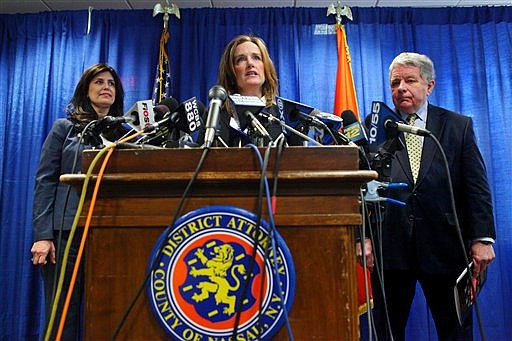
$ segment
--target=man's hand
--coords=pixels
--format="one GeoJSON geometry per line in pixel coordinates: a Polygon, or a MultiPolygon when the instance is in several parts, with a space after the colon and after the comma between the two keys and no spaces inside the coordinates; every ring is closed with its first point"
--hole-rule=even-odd
{"type": "Polygon", "coordinates": [[[478,241],[474,241],[471,246],[471,256],[473,260],[474,264],[473,271],[473,277],[478,277],[481,272],[485,271],[485,270],[495,258],[495,253],[492,244],[488,244],[483,242],[478,241]]]}
{"type": "MultiPolygon", "coordinates": [[[[371,240],[367,238],[366,240],[365,238],[364,249],[366,259],[366,263],[367,269],[371,272],[373,272],[374,264],[374,258],[372,250],[372,245],[371,240]]],[[[363,253],[362,246],[360,242],[356,242],[356,252],[357,260],[362,266],[363,264],[363,253]]]]}

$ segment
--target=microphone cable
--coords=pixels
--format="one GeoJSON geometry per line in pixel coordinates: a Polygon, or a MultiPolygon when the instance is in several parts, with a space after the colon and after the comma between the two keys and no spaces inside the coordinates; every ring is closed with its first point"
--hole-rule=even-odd
{"type": "MultiPolygon", "coordinates": [[[[429,130],[428,135],[435,143],[442,156],[445,169],[447,177],[449,196],[450,196],[450,203],[454,218],[454,221],[459,242],[462,249],[466,267],[470,280],[472,275],[471,264],[468,258],[466,247],[459,222],[456,206],[455,199],[448,160],[440,142],[429,130]]],[[[474,302],[478,325],[481,338],[483,341],[487,341],[486,340],[485,332],[482,323],[479,306],[477,298],[476,288],[472,285],[470,286],[472,295],[474,298],[474,302]]]]}
{"type": "MultiPolygon", "coordinates": [[[[373,203],[374,210],[369,211],[367,203],[364,199],[362,205],[363,209],[363,224],[361,228],[362,232],[361,244],[363,269],[365,274],[365,282],[366,298],[368,306],[370,301],[369,296],[369,290],[367,282],[366,272],[367,268],[366,263],[365,242],[366,238],[366,231],[365,226],[367,220],[370,227],[368,230],[370,235],[369,236],[372,246],[372,251],[374,255],[374,275],[377,276],[377,282],[379,285],[377,289],[381,292],[383,300],[385,319],[386,317],[386,325],[389,326],[389,340],[394,341],[390,326],[391,326],[388,312],[387,301],[385,294],[384,279],[384,270],[382,248],[382,222],[383,218],[381,206],[378,202],[373,203]],[[371,212],[375,213],[377,239],[375,238],[372,226],[371,217],[371,212]],[[380,241],[377,249],[375,241],[380,241]],[[378,256],[376,253],[376,248],[378,252],[378,256]]],[[[377,341],[378,341],[378,337],[375,324],[373,318],[370,307],[368,309],[368,330],[371,341],[372,331],[377,341]]]]}
{"type": "MultiPolygon", "coordinates": [[[[253,243],[253,248],[245,281],[242,290],[241,296],[237,302],[235,320],[231,339],[235,340],[236,338],[241,316],[243,301],[247,294],[248,289],[252,276],[256,261],[257,250],[260,245],[258,236],[256,234],[253,243]]],[[[263,195],[267,162],[263,160],[258,148],[252,144],[245,145],[252,149],[257,157],[261,168],[261,175],[256,206],[256,225],[258,231],[261,226],[261,215],[263,195]]],[[[257,329],[260,330],[261,322],[262,299],[260,291],[258,314],[258,325],[257,329]]],[[[265,278],[265,269],[266,263],[264,258],[263,262],[263,266],[261,270],[261,288],[263,287],[265,278]]],[[[270,145],[266,148],[270,150],[270,145]]]]}
{"type": "MultiPolygon", "coordinates": [[[[158,246],[157,250],[150,268],[134,297],[128,306],[117,327],[111,339],[112,340],[116,339],[125,323],[130,313],[146,287],[148,281],[152,274],[154,269],[157,264],[163,249],[164,244],[167,242],[166,238],[162,238],[161,242],[158,246]]],[[[195,182],[211,147],[204,147],[202,153],[195,170],[182,195],[178,204],[171,223],[163,232],[161,235],[167,235],[172,229],[181,213],[183,206],[192,186],[195,182]]]]}
{"type": "MultiPolygon", "coordinates": [[[[69,199],[72,186],[68,185],[65,196],[64,203],[62,207],[62,214],[60,223],[58,226],[57,240],[54,244],[56,255],[56,262],[53,276],[52,287],[52,291],[51,298],[52,306],[59,303],[55,303],[56,287],[58,280],[59,276],[59,272],[57,266],[61,262],[60,258],[62,242],[62,236],[64,227],[65,213],[67,209],[69,203],[69,199]]],[[[72,168],[71,173],[75,174],[78,161],[78,156],[80,152],[80,146],[83,142],[83,135],[81,135],[79,139],[77,147],[76,147],[72,164],[72,168]]],[[[47,329],[49,324],[50,316],[46,316],[45,326],[45,330],[47,329]]],[[[72,126],[66,136],[69,137],[69,135],[74,128],[72,126]]],[[[88,128],[92,123],[91,121],[85,128],[88,128]]],[[[68,238],[68,244],[73,241],[68,238]]],[[[55,205],[55,198],[52,204],[55,205]]],[[[49,308],[45,308],[45,312],[46,310],[49,308]]],[[[59,184],[58,182],[57,188],[59,184]]]]}
{"type": "MultiPolygon", "coordinates": [[[[277,181],[279,172],[280,162],[282,156],[283,148],[285,141],[284,136],[280,134],[280,137],[273,175],[274,177],[274,184],[272,194],[270,191],[267,176],[263,172],[264,177],[267,208],[269,216],[269,229],[268,233],[271,243],[266,250],[266,254],[272,252],[274,269],[270,273],[274,273],[276,285],[281,283],[277,275],[279,273],[277,257],[278,248],[277,245],[277,229],[274,220],[274,214],[276,206],[272,203],[277,203],[277,181]]],[[[294,340],[292,331],[284,298],[283,293],[279,285],[278,295],[283,305],[284,317],[288,335],[290,341],[294,340]]],[[[269,147],[266,151],[265,158],[265,169],[267,169],[271,144],[269,147]]],[[[263,295],[263,285],[261,288],[261,298],[263,295]]]]}
{"type": "MultiPolygon", "coordinates": [[[[82,212],[89,182],[92,176],[92,172],[96,164],[106,151],[111,152],[106,156],[101,170],[105,168],[111,153],[116,145],[112,144],[101,149],[91,163],[88,170],[83,183],[82,190],[74,220],[70,230],[69,241],[72,241],[82,212]]],[[[91,200],[87,221],[84,227],[81,243],[75,263],[74,271],[69,285],[68,292],[61,315],[60,323],[57,332],[56,340],[60,340],[62,333],[66,317],[69,304],[81,259],[85,242],[87,236],[87,232],[94,207],[94,202],[91,200]]],[[[55,294],[52,310],[44,340],[49,341],[51,333],[56,316],[58,304],[62,292],[62,288],[66,271],[68,257],[71,245],[71,242],[68,242],[64,251],[63,260],[61,266],[57,288],[55,294]]],[[[94,201],[101,181],[102,173],[99,175],[93,196],[94,201]]],[[[128,140],[141,134],[143,132],[139,132],[124,140],[128,140]]]]}
{"type": "MultiPolygon", "coordinates": [[[[322,120],[316,119],[318,120],[314,120],[319,124],[321,124],[323,132],[327,131],[327,132],[332,139],[334,143],[334,145],[338,145],[340,144],[339,137],[338,139],[332,129],[328,125],[321,121],[322,120]]],[[[313,127],[317,128],[316,126],[313,127]]],[[[320,137],[323,138],[323,137],[324,136],[320,137]]],[[[340,133],[339,131],[338,133],[340,133]]]]}
{"type": "Polygon", "coordinates": [[[285,134],[281,133],[274,142],[277,147],[277,153],[275,161],[274,169],[273,174],[273,180],[272,199],[271,197],[272,205],[271,210],[268,211],[272,213],[272,218],[277,210],[277,193],[278,177],[280,169],[280,164],[282,156],[283,150],[286,144],[286,139],[285,134]]]}
{"type": "MultiPolygon", "coordinates": [[[[366,232],[365,228],[366,224],[366,217],[367,211],[366,204],[364,200],[362,200],[362,225],[360,226],[361,232],[360,234],[361,236],[360,240],[362,256],[362,264],[364,276],[365,292],[365,296],[367,308],[367,314],[369,337],[369,341],[372,341],[372,326],[374,325],[372,316],[371,311],[371,303],[369,290],[368,279],[367,273],[368,273],[366,253],[366,232]]],[[[360,194],[361,198],[364,198],[364,193],[361,187],[360,194]]],[[[375,258],[374,260],[374,266],[375,264],[375,258]]],[[[373,240],[372,243],[373,246],[373,240]]]]}
{"type": "MultiPolygon", "coordinates": [[[[271,194],[266,173],[268,166],[268,162],[272,145],[266,149],[265,158],[262,160],[259,150],[255,145],[249,144],[248,147],[252,148],[257,156],[262,168],[262,175],[260,183],[260,187],[258,200],[257,223],[258,228],[261,227],[261,212],[262,194],[265,190],[266,197],[267,209],[269,213],[269,227],[267,232],[270,243],[264,253],[268,258],[272,252],[273,260],[273,269],[270,270],[276,277],[275,279],[276,285],[280,285],[281,283],[277,275],[279,273],[278,268],[277,254],[278,250],[276,229],[274,219],[275,206],[276,201],[271,199],[271,194]]],[[[239,299],[236,312],[235,323],[231,339],[236,338],[241,311],[241,304],[247,293],[249,280],[245,280],[244,286],[242,294],[239,299]]],[[[283,134],[273,142],[278,143],[278,153],[276,157],[276,162],[274,172],[274,190],[277,190],[277,178],[282,150],[283,146],[286,141],[283,134]]],[[[261,327],[261,319],[263,296],[263,285],[266,272],[262,268],[262,283],[260,290],[258,317],[259,324],[261,327]]],[[[293,336],[288,316],[286,304],[283,304],[284,318],[289,340],[293,341],[293,336]]],[[[254,239],[253,252],[251,259],[250,268],[248,272],[249,276],[252,273],[256,257],[257,248],[260,246],[257,238],[254,239]]],[[[283,291],[279,287],[278,294],[280,301],[284,303],[283,291]]],[[[264,269],[268,263],[264,260],[264,269]]],[[[275,191],[273,197],[276,198],[275,191]]]]}
{"type": "MultiPolygon", "coordinates": [[[[445,170],[447,176],[448,188],[451,209],[454,217],[454,223],[459,243],[463,252],[463,255],[467,272],[471,277],[471,264],[468,258],[466,247],[459,222],[453,190],[453,186],[451,178],[451,174],[448,161],[446,155],[442,146],[438,139],[429,131],[426,136],[432,138],[442,157],[445,170]]],[[[382,291],[384,305],[386,305],[386,296],[385,298],[384,283],[382,249],[380,244],[379,253],[380,264],[375,263],[375,269],[377,270],[377,274],[382,291]],[[379,269],[379,267],[382,271],[382,274],[379,269]]],[[[482,323],[478,301],[473,286],[470,286],[474,301],[480,335],[482,340],[486,341],[485,332],[482,323]]],[[[376,206],[380,208],[376,210],[378,216],[376,217],[379,224],[378,237],[379,241],[382,241],[382,233],[380,205],[376,202],[376,206]]],[[[385,307],[386,316],[388,325],[389,325],[389,318],[386,306],[385,307]]],[[[392,332],[390,327],[390,335],[392,339],[392,332]]],[[[372,239],[372,245],[373,243],[373,237],[372,239]]]]}
{"type": "MultiPolygon", "coordinates": [[[[67,265],[67,261],[73,238],[82,212],[88,185],[94,168],[100,157],[108,150],[116,146],[113,144],[103,148],[96,156],[89,167],[82,187],[82,191],[73,223],[69,233],[68,242],[64,251],[59,278],[53,300],[53,304],[45,335],[45,340],[48,341],[50,337],[56,317],[58,304],[62,291],[67,265]]],[[[88,225],[86,224],[82,237],[82,241],[80,249],[78,251],[78,256],[75,262],[75,271],[72,275],[68,290],[68,294],[62,310],[60,323],[57,332],[56,340],[60,340],[66,317],[70,298],[73,291],[74,284],[76,279],[77,270],[80,264],[80,258],[85,244],[85,240],[87,236],[86,232],[88,225]]],[[[94,206],[91,200],[90,216],[92,213],[94,206]]],[[[127,140],[139,135],[136,134],[127,139],[127,140]]],[[[108,156],[104,162],[106,167],[106,162],[108,162],[108,156]]],[[[93,124],[94,121],[89,123],[86,127],[93,124]]],[[[98,187],[101,178],[98,178],[98,187]]]]}
{"type": "MultiPolygon", "coordinates": [[[[277,248],[276,244],[277,234],[275,233],[277,230],[274,220],[274,215],[277,210],[277,190],[278,178],[283,151],[286,144],[286,140],[284,135],[280,134],[278,138],[274,142],[277,146],[277,153],[276,155],[273,173],[273,189],[270,198],[270,192],[267,181],[267,202],[270,224],[272,235],[271,239],[272,247],[275,250],[273,254],[276,280],[276,283],[281,283],[277,277],[278,270],[277,267],[277,248]]],[[[290,341],[294,340],[288,314],[289,314],[286,304],[283,303],[283,307],[285,322],[289,339],[290,341]]],[[[281,302],[285,302],[284,299],[282,290],[278,290],[281,302]]]]}
{"type": "MultiPolygon", "coordinates": [[[[98,174],[95,186],[93,191],[89,209],[85,225],[84,226],[83,233],[80,246],[78,252],[74,267],[65,302],[63,308],[57,333],[56,340],[60,340],[61,339],[68,310],[75,284],[84,248],[85,250],[85,242],[87,238],[93,211],[94,211],[96,200],[98,194],[101,181],[107,164],[114,149],[106,147],[108,151],[102,164],[98,174]]],[[[68,252],[70,250],[67,248],[68,252]]],[[[76,228],[76,225],[73,226],[76,228]]]]}
{"type": "MultiPolygon", "coordinates": [[[[45,334],[48,334],[48,339],[51,334],[51,330],[53,326],[55,316],[58,309],[58,302],[60,298],[60,292],[58,297],[56,300],[56,295],[59,279],[63,270],[65,271],[65,266],[61,265],[61,269],[59,273],[57,266],[58,262],[56,262],[56,266],[52,288],[52,299],[51,297],[52,307],[50,310],[50,316],[46,316],[46,330],[45,334]]],[[[69,198],[71,189],[71,185],[68,185],[66,192],[65,200],[63,205],[61,221],[59,226],[57,238],[57,245],[54,244],[56,251],[56,261],[59,260],[60,254],[60,249],[62,245],[62,238],[65,215],[65,212],[69,203],[69,198]]],[[[78,156],[80,152],[80,147],[84,142],[84,133],[79,133],[79,138],[77,147],[75,151],[73,160],[72,173],[75,173],[78,160],[78,156]]],[[[93,120],[84,127],[82,132],[87,130],[97,122],[97,120],[93,120]]],[[[74,236],[73,228],[72,227],[70,233],[68,236],[68,244],[71,244],[74,236]]],[[[69,251],[62,254],[62,263],[67,262],[69,251]]],[[[67,134],[68,137],[73,128],[73,126],[67,134]]],[[[62,275],[62,282],[66,276],[62,275]]]]}
{"type": "MultiPolygon", "coordinates": [[[[58,283],[57,284],[53,305],[45,336],[45,341],[48,341],[52,330],[56,315],[58,303],[60,299],[63,284],[66,270],[67,266],[67,261],[72,241],[78,224],[78,220],[82,212],[83,206],[85,200],[86,190],[90,179],[92,175],[92,172],[88,172],[84,180],[82,192],[78,206],[74,221],[69,233],[68,242],[64,251],[58,283]]],[[[67,313],[67,304],[65,303],[62,310],[61,315],[61,321],[65,320],[67,313]]],[[[60,340],[60,335],[63,333],[59,326],[59,330],[57,332],[56,340],[60,340]]],[[[72,291],[72,284],[70,283],[68,291],[72,291]]],[[[72,274],[72,282],[74,277],[72,274]]]]}

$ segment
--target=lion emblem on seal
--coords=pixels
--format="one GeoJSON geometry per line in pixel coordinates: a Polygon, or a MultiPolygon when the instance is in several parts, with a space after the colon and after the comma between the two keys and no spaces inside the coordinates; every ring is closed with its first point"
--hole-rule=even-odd
{"type": "Polygon", "coordinates": [[[223,313],[227,315],[232,315],[235,311],[236,295],[230,295],[230,291],[235,291],[239,289],[241,281],[237,274],[245,275],[245,267],[243,264],[233,265],[234,259],[234,248],[229,244],[225,243],[220,245],[214,246],[209,259],[205,254],[204,248],[198,248],[194,253],[196,256],[205,267],[197,269],[192,265],[189,274],[194,277],[203,276],[208,278],[208,281],[203,281],[196,285],[196,288],[201,289],[200,293],[194,293],[192,299],[196,302],[200,302],[210,297],[210,294],[213,294],[217,305],[222,304],[228,305],[223,309],[223,313]],[[236,282],[234,286],[230,285],[227,276],[230,269],[230,273],[236,282]]]}

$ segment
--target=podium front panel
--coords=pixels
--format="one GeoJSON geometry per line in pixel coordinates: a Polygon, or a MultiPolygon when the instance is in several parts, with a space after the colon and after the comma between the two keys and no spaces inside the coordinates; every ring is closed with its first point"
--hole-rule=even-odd
{"type": "MultiPolygon", "coordinates": [[[[294,303],[288,315],[295,340],[359,340],[359,328],[354,231],[361,222],[359,190],[362,184],[377,177],[375,172],[358,170],[358,151],[356,147],[338,146],[322,147],[291,147],[284,150],[280,164],[277,189],[277,207],[274,217],[276,226],[291,252],[296,272],[296,289],[294,303]]],[[[86,340],[102,340],[111,338],[144,281],[151,251],[165,228],[171,224],[183,192],[195,169],[203,151],[199,149],[165,149],[161,150],[115,150],[106,168],[92,216],[85,257],[86,284],[85,291],[85,325],[84,336],[86,340]]],[[[198,208],[214,205],[236,206],[252,212],[256,211],[261,173],[259,161],[250,148],[212,148],[183,206],[180,216],[198,208]]],[[[134,305],[116,339],[121,340],[164,340],[169,338],[153,316],[144,291],[134,305]]],[[[63,175],[61,180],[81,188],[85,175],[63,175]]],[[[86,151],[83,155],[82,173],[86,173],[97,151],[86,151]]],[[[276,152],[272,150],[266,174],[269,182],[273,182],[276,152]]],[[[284,326],[273,339],[289,340],[284,326]]],[[[87,200],[81,219],[82,226],[89,210],[87,200]]],[[[263,218],[268,220],[268,211],[263,203],[263,218]]]]}

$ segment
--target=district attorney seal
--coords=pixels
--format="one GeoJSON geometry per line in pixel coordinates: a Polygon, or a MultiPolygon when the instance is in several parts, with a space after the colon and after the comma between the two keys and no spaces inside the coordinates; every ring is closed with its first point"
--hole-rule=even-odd
{"type": "Polygon", "coordinates": [[[234,340],[268,340],[278,331],[285,320],[285,315],[291,308],[295,292],[295,271],[291,255],[284,241],[276,231],[270,232],[270,225],[262,219],[258,228],[256,224],[256,215],[243,209],[231,206],[208,206],[188,213],[177,220],[174,228],[161,236],[151,254],[148,269],[155,263],[147,290],[151,308],[162,327],[176,340],[195,340],[224,341],[231,340],[237,314],[240,314],[237,332],[234,340]],[[256,237],[258,247],[252,262],[256,237]],[[162,252],[158,255],[158,248],[162,244],[162,252]]]}

